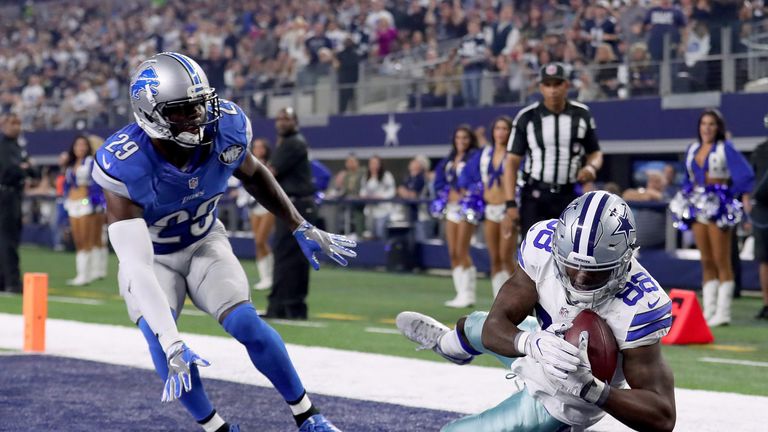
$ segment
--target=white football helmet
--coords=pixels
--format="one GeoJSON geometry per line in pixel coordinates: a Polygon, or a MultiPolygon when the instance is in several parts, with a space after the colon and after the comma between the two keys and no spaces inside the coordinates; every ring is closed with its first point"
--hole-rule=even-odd
{"type": "Polygon", "coordinates": [[[631,210],[624,200],[618,196],[604,191],[589,192],[578,198],[568,205],[561,215],[555,229],[554,242],[552,249],[559,279],[566,290],[566,297],[570,304],[593,310],[622,290],[627,279],[634,250],[637,249],[636,223],[631,210]]]}
{"type": "Polygon", "coordinates": [[[206,74],[195,61],[184,55],[172,52],[163,52],[155,55],[140,64],[131,76],[129,96],[133,113],[138,124],[151,138],[169,140],[185,147],[192,147],[209,143],[221,116],[218,97],[214,88],[210,87],[206,74]],[[176,121],[172,121],[169,116],[175,112],[176,121]],[[206,135],[206,129],[209,125],[213,130],[206,135]]]}

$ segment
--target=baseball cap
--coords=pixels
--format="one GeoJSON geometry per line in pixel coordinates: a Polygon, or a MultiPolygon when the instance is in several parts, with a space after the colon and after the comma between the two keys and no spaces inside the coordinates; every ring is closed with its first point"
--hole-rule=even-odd
{"type": "Polygon", "coordinates": [[[540,69],[539,77],[539,81],[541,82],[547,79],[551,79],[565,81],[569,81],[566,73],[565,66],[561,63],[557,62],[553,62],[545,65],[540,69]]]}

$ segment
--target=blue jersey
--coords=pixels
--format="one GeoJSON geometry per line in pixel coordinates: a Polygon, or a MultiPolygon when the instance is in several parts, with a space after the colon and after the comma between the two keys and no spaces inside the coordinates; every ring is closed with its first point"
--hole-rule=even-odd
{"type": "Polygon", "coordinates": [[[236,104],[221,99],[222,117],[219,122],[210,153],[185,172],[164,159],[153,146],[150,137],[135,123],[126,126],[109,137],[97,152],[93,173],[94,180],[107,190],[132,201],[143,208],[143,217],[147,224],[156,254],[168,254],[184,248],[202,238],[209,232],[217,217],[217,204],[227,189],[227,181],[245,158],[252,135],[250,121],[236,104]]]}

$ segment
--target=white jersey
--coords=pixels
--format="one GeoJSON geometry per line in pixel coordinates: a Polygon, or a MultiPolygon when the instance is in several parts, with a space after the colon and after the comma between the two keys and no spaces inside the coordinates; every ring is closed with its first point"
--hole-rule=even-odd
{"type": "MultiPolygon", "coordinates": [[[[607,322],[615,337],[620,351],[654,344],[667,334],[671,325],[671,302],[667,294],[633,257],[627,282],[621,292],[597,308],[595,312],[607,322]]],[[[536,284],[539,299],[534,309],[541,328],[546,328],[553,323],[571,322],[582,309],[568,304],[565,294],[565,289],[558,280],[554,259],[550,250],[556,219],[536,223],[528,232],[518,255],[519,265],[536,284]]],[[[513,364],[512,371],[523,378],[531,395],[541,402],[552,416],[566,424],[588,426],[600,420],[606,414],[602,409],[579,398],[558,390],[549,380],[540,364],[528,357],[523,357],[513,364]]],[[[623,357],[619,354],[617,371],[610,384],[619,387],[626,386],[621,367],[623,357]]]]}

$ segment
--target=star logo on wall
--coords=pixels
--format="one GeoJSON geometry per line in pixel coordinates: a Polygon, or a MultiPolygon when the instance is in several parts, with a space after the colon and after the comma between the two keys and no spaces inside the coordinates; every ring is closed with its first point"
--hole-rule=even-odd
{"type": "Polygon", "coordinates": [[[399,146],[398,133],[402,126],[402,124],[396,122],[395,119],[394,114],[389,114],[388,122],[382,125],[382,129],[384,130],[385,134],[385,139],[384,146],[399,146]]]}

